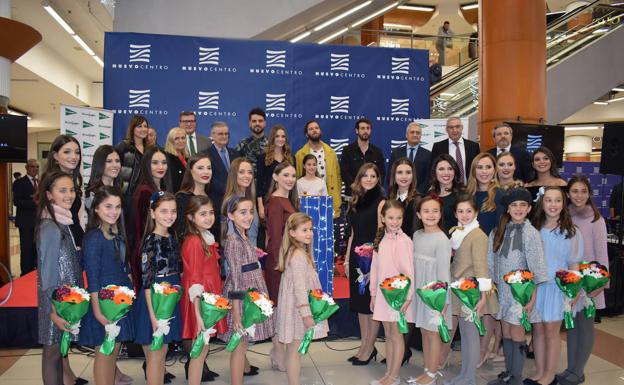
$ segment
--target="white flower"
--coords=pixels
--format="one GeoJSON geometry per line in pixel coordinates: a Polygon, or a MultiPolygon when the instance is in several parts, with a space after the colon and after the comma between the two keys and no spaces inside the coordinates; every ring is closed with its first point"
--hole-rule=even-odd
{"type": "Polygon", "coordinates": [[[211,305],[215,305],[220,296],[212,293],[205,292],[202,294],[203,300],[204,302],[211,305]]]}
{"type": "Polygon", "coordinates": [[[391,282],[390,286],[396,289],[404,289],[408,284],[409,282],[410,281],[397,278],[391,282]]]}
{"type": "Polygon", "coordinates": [[[506,282],[510,284],[518,283],[522,283],[522,273],[519,271],[517,271],[512,274],[507,276],[506,282]]]}
{"type": "Polygon", "coordinates": [[[326,301],[327,302],[331,305],[335,305],[335,302],[333,298],[326,293],[323,293],[322,297],[321,298],[322,301],[326,301]]]}
{"type": "Polygon", "coordinates": [[[137,298],[136,297],[135,291],[129,288],[124,286],[120,286],[117,291],[121,293],[125,294],[129,296],[133,299],[137,298]]]}
{"type": "Polygon", "coordinates": [[[460,286],[461,282],[458,280],[459,281],[455,281],[450,284],[451,288],[453,288],[458,289],[460,286]]]}
{"type": "Polygon", "coordinates": [[[90,296],[88,292],[84,289],[79,287],[75,287],[71,290],[77,293],[86,301],[90,301],[90,296]]]}
{"type": "Polygon", "coordinates": [[[254,304],[259,307],[261,311],[265,316],[270,317],[273,313],[273,305],[271,301],[265,296],[260,296],[259,300],[254,301],[254,304]]]}
{"type": "Polygon", "coordinates": [[[162,285],[158,283],[154,283],[153,286],[154,291],[159,294],[163,294],[165,287],[162,285]]]}

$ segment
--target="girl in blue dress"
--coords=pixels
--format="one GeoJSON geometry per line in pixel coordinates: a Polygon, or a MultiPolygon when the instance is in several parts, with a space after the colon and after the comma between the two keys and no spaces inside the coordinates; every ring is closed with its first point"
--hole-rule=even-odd
{"type": "Polygon", "coordinates": [[[116,370],[116,361],[120,346],[120,341],[131,341],[134,337],[132,318],[132,311],[116,323],[120,328],[120,332],[116,339],[115,349],[111,355],[105,355],[99,352],[99,347],[105,338],[105,326],[110,323],[101,312],[98,299],[98,293],[101,288],[111,284],[133,288],[129,275],[129,266],[126,256],[125,234],[121,217],[122,207],[122,194],[120,189],[110,186],[105,186],[98,189],[93,199],[86,234],[83,240],[83,263],[87,276],[88,288],[91,298],[91,306],[88,313],[83,319],[80,334],[80,345],[95,346],[94,377],[96,384],[110,384],[114,382],[116,370]]]}
{"type": "Polygon", "coordinates": [[[567,197],[561,188],[551,185],[538,193],[537,209],[533,218],[533,226],[539,230],[542,240],[547,268],[548,281],[538,287],[535,308],[539,316],[539,322],[534,323],[533,336],[533,347],[535,355],[536,374],[524,382],[531,384],[549,384],[556,380],[555,375],[561,347],[560,336],[560,328],[564,310],[564,295],[555,283],[555,275],[557,271],[562,269],[577,270],[583,254],[583,242],[581,234],[573,223],[567,207],[567,197]]]}

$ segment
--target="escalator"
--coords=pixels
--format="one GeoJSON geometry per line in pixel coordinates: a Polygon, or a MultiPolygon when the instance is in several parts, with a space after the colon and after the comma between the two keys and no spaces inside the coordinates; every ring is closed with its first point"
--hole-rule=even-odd
{"type": "MultiPolygon", "coordinates": [[[[619,60],[624,40],[624,28],[620,28],[624,23],[624,8],[601,4],[595,1],[585,6],[563,15],[547,25],[546,47],[547,52],[548,116],[550,121],[560,121],[604,94],[612,87],[624,78],[624,67],[619,60]]],[[[478,70],[478,60],[474,60],[442,77],[442,81],[430,87],[431,118],[444,118],[450,116],[470,116],[477,110],[479,93],[478,70]]]]}

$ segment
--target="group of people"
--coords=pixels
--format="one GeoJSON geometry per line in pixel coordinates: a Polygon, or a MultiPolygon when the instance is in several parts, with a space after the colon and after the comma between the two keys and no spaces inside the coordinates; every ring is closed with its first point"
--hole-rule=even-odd
{"type": "MultiPolygon", "coordinates": [[[[149,125],[142,115],[131,118],[125,139],[115,146],[101,145],[94,154],[90,179],[83,192],[80,144],[71,136],[59,135],[51,145],[45,169],[39,180],[34,161],[27,164],[29,207],[36,213],[31,234],[26,227],[18,227],[36,246],[39,305],[39,341],[43,346],[43,382],[47,384],[80,383],[59,351],[60,335],[69,328],[50,303],[53,290],[63,284],[84,286],[82,274],[85,270],[92,304],[74,341],[82,345],[98,347],[103,342],[107,321],[96,301],[99,289],[110,284],[134,287],[138,297],[129,315],[118,322],[121,329],[112,356],[95,352],[94,375],[96,384],[120,384],[132,382],[115,365],[121,342],[132,341],[143,346],[145,375],[149,384],[161,384],[172,378],[165,370],[167,343],[180,340],[188,353],[197,333],[207,331],[198,309],[202,291],[226,295],[234,305],[226,320],[216,325],[218,338],[228,342],[234,332],[242,331],[241,314],[245,290],[253,287],[267,293],[276,306],[275,315],[256,327],[255,334],[245,336],[230,356],[231,384],[242,384],[243,377],[258,374],[258,368],[250,364],[245,355],[249,342],[272,339],[271,359],[274,370],[286,371],[289,384],[299,384],[300,360],[297,349],[304,334],[314,323],[308,303],[308,290],[320,288],[311,248],[315,224],[309,216],[298,212],[301,195],[332,195],[335,218],[341,214],[343,180],[350,232],[344,264],[350,283],[350,309],[358,314],[362,343],[350,361],[355,365],[367,365],[377,354],[375,343],[381,321],[385,329],[387,373],[374,384],[398,384],[399,367],[412,355],[397,328],[396,315],[380,297],[378,283],[391,274],[402,273],[411,277],[414,288],[436,279],[445,281],[469,275],[492,279],[498,286],[498,295],[485,291],[479,304],[488,332],[480,341],[473,325],[458,317],[462,341],[462,373],[453,383],[474,383],[474,369],[503,351],[507,370],[496,382],[519,384],[525,351],[525,334],[510,313],[511,295],[500,279],[512,268],[529,268],[536,274],[537,294],[528,307],[535,325],[533,340],[537,371],[531,379],[544,385],[553,382],[559,350],[558,334],[563,298],[553,285],[554,271],[562,267],[574,267],[584,257],[606,261],[606,228],[591,200],[591,185],[581,176],[567,183],[559,177],[551,151],[541,147],[531,155],[511,145],[512,128],[503,124],[492,130],[498,148],[480,153],[479,144],[463,138],[460,118],[447,119],[448,139],[435,144],[431,153],[420,145],[421,129],[416,123],[406,126],[407,146],[393,151],[386,179],[384,153],[370,142],[372,123],[364,118],[355,123],[356,140],[345,148],[340,158],[323,140],[319,122],[312,120],[303,127],[308,142],[293,155],[285,127],[276,124],[265,137],[266,115],[259,107],[249,112],[250,135],[233,148],[229,147],[229,129],[225,122],[213,122],[209,139],[197,133],[194,113],[180,113],[180,127],[169,131],[164,148],[148,143],[149,125]],[[183,285],[185,294],[175,311],[162,350],[149,350],[153,332],[158,327],[151,301],[150,286],[161,281],[183,285]],[[355,247],[370,242],[376,246],[369,283],[361,294],[359,287],[355,247]],[[528,221],[534,197],[521,187],[523,183],[537,196],[532,223],[528,221]],[[266,248],[267,256],[260,262],[255,249],[266,248]]],[[[425,371],[415,382],[432,385],[448,356],[449,346],[440,343],[431,314],[417,296],[410,294],[408,303],[400,310],[423,335],[425,371]]],[[[562,384],[579,384],[592,346],[593,323],[578,312],[578,327],[568,334],[568,369],[557,377],[562,384]]],[[[197,358],[189,358],[185,367],[189,383],[196,384],[218,376],[206,367],[207,345],[197,358]]],[[[449,299],[448,324],[451,328],[462,307],[449,299]]],[[[327,323],[316,327],[314,338],[327,336],[327,323]]],[[[596,292],[598,307],[604,306],[601,293],[596,292]]]]}

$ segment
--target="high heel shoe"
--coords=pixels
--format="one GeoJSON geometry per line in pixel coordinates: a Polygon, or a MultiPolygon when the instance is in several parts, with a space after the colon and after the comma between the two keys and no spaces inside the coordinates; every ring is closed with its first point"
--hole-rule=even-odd
{"type": "MultiPolygon", "coordinates": [[[[163,382],[165,384],[169,384],[175,376],[172,374],[165,371],[163,382]]],[[[144,361],[142,367],[144,373],[144,377],[147,381],[146,366],[146,361],[144,361]]]]}
{"type": "Polygon", "coordinates": [[[254,376],[259,374],[259,368],[255,366],[251,365],[250,364],[250,369],[248,372],[244,372],[243,375],[246,376],[254,376]]]}
{"type": "MultiPolygon", "coordinates": [[[[207,367],[208,366],[204,366],[203,369],[202,373],[201,382],[211,382],[215,380],[214,376],[211,375],[209,371],[206,371],[207,367]]],[[[184,365],[185,373],[185,377],[187,381],[188,379],[188,373],[190,362],[188,359],[184,365]]]]}
{"type": "Polygon", "coordinates": [[[478,363],[476,367],[477,369],[484,365],[489,359],[489,353],[486,353],[479,363],[478,363]]]}
{"type": "Polygon", "coordinates": [[[374,359],[376,362],[377,353],[378,353],[376,348],[374,348],[373,351],[367,360],[360,360],[356,358],[353,362],[352,360],[352,365],[357,366],[364,366],[369,364],[372,359],[374,359]]]}
{"type": "Polygon", "coordinates": [[[349,362],[352,362],[357,359],[357,355],[356,357],[355,355],[350,357],[346,360],[349,362]]]}

